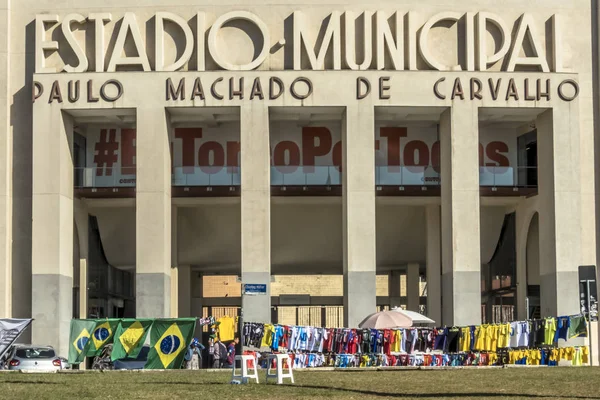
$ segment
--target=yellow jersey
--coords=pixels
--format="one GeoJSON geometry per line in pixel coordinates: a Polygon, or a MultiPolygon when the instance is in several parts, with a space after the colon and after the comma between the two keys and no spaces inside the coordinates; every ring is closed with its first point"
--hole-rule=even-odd
{"type": "Polygon", "coordinates": [[[218,332],[220,341],[224,342],[231,341],[234,339],[235,326],[235,322],[234,318],[228,316],[224,316],[217,320],[218,324],[218,332]]]}
{"type": "Polygon", "coordinates": [[[469,352],[470,350],[471,333],[469,327],[463,327],[462,329],[461,327],[461,332],[460,351],[463,352],[469,352]]]}
{"type": "Polygon", "coordinates": [[[484,350],[485,344],[485,333],[486,331],[485,326],[481,325],[483,326],[477,326],[475,332],[475,349],[479,351],[484,350]]]}
{"type": "Polygon", "coordinates": [[[272,343],[273,334],[275,330],[275,329],[274,325],[270,324],[265,324],[264,327],[264,333],[261,344],[261,347],[271,347],[272,343]]]}

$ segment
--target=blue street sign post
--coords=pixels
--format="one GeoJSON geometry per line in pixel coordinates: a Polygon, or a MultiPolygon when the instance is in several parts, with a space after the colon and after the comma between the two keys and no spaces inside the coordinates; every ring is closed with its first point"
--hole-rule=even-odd
{"type": "MultiPolygon", "coordinates": [[[[247,295],[251,296],[260,295],[267,295],[267,284],[242,284],[242,295],[247,295]]],[[[245,341],[244,340],[244,330],[243,332],[244,316],[243,318],[244,313],[243,306],[240,311],[240,316],[239,321],[240,325],[239,329],[240,335],[240,339],[242,350],[244,346],[245,341]]]]}
{"type": "Polygon", "coordinates": [[[246,295],[266,295],[267,291],[267,285],[265,284],[244,284],[243,287],[243,294],[246,295]]]}

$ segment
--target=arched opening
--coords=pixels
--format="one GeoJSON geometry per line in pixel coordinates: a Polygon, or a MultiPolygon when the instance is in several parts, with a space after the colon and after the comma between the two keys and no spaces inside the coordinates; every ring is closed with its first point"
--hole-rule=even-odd
{"type": "MultiPolygon", "coordinates": [[[[502,226],[499,235],[493,254],[487,263],[482,264],[482,323],[503,323],[515,320],[515,310],[517,289],[516,284],[516,215],[514,212],[503,216],[502,226]]],[[[487,224],[482,224],[482,230],[490,223],[486,220],[487,224]]],[[[486,248],[482,244],[482,251],[486,248]]]]}

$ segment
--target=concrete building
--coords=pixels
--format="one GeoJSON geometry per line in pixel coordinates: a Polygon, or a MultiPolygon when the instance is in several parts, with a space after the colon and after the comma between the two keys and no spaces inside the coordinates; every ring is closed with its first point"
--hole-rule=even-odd
{"type": "Polygon", "coordinates": [[[345,2],[218,2],[147,0],[93,1],[1,0],[0,71],[4,124],[0,130],[0,317],[33,317],[32,341],[53,344],[66,356],[71,318],[92,316],[183,317],[242,309],[245,321],[298,320],[299,310],[309,310],[309,320],[353,326],[377,308],[399,306],[421,310],[443,325],[580,313],[579,266],[597,266],[596,139],[598,100],[597,2],[546,0],[542,2],[505,1],[421,2],[411,1],[345,2]]]}

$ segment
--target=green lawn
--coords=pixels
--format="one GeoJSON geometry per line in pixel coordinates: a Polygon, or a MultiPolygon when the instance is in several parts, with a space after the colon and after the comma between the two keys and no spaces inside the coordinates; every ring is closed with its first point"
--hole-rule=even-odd
{"type": "MultiPolygon", "coordinates": [[[[193,398],[226,400],[231,399],[289,400],[296,399],[386,399],[390,398],[423,399],[459,399],[472,398],[507,399],[600,399],[600,368],[555,368],[526,368],[439,370],[350,371],[330,372],[296,371],[296,385],[253,384],[243,385],[229,385],[230,374],[225,372],[189,371],[149,372],[144,373],[124,372],[70,374],[42,374],[0,373],[0,399],[65,399],[70,398],[127,399],[180,399],[193,398]]],[[[259,376],[264,381],[264,371],[259,376]]]]}

